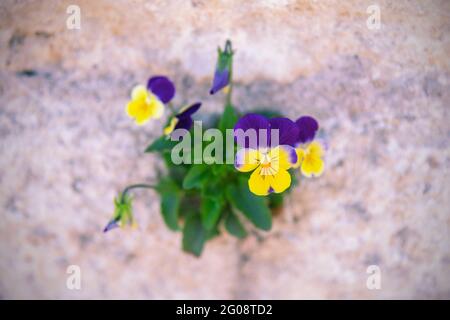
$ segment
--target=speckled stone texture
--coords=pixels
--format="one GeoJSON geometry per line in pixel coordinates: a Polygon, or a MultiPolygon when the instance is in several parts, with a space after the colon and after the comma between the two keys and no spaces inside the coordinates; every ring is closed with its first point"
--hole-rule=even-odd
{"type": "Polygon", "coordinates": [[[286,298],[381,299],[392,298],[450,298],[450,1],[292,1],[288,0],[176,1],[5,1],[0,5],[0,298],[222,298],[286,298]],[[129,182],[152,181],[163,165],[156,155],[143,154],[143,148],[162,131],[162,120],[137,128],[123,112],[131,87],[155,73],[172,76],[178,88],[176,104],[203,100],[203,113],[220,111],[223,96],[208,96],[217,46],[227,38],[232,39],[236,49],[234,101],[242,112],[256,107],[278,108],[293,119],[304,113],[318,117],[328,141],[326,173],[318,180],[305,180],[292,192],[284,209],[275,218],[271,232],[253,233],[242,242],[226,234],[209,242],[200,259],[180,251],[181,235],[166,230],[159,212],[159,198],[151,191],[136,192],[135,210],[139,229],[100,233],[113,211],[112,197],[129,182]],[[75,2],[81,7],[81,30],[66,29],[67,6],[75,2]],[[68,265],[79,265],[82,273],[82,290],[68,290],[66,284],[68,265]],[[366,7],[375,3],[381,7],[381,30],[368,30],[366,7]],[[367,290],[367,266],[378,265],[381,270],[381,290],[367,290]]]}

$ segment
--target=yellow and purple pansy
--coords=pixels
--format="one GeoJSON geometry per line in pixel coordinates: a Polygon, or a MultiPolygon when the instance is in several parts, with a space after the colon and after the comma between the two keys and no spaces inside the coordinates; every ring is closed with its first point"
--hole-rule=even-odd
{"type": "Polygon", "coordinates": [[[192,126],[193,122],[192,117],[193,114],[198,111],[201,106],[201,102],[198,102],[181,109],[179,113],[172,117],[168,125],[164,129],[164,135],[170,135],[174,130],[178,129],[182,129],[189,130],[192,126]]]}
{"type": "Polygon", "coordinates": [[[264,196],[273,192],[280,193],[288,189],[291,184],[291,177],[288,171],[297,161],[297,155],[294,146],[297,140],[299,132],[297,125],[289,119],[285,118],[276,118],[268,119],[262,115],[254,114],[247,114],[238,121],[234,128],[234,133],[238,146],[242,148],[237,153],[235,159],[235,168],[242,172],[248,172],[253,171],[248,181],[249,188],[251,192],[257,195],[264,196]],[[254,133],[253,138],[248,133],[254,133]]]}
{"type": "Polygon", "coordinates": [[[294,168],[300,167],[300,172],[307,177],[320,176],[324,170],[324,162],[322,158],[324,154],[324,149],[323,144],[316,140],[314,140],[319,127],[317,120],[309,116],[302,116],[295,122],[299,129],[298,139],[296,145],[297,161],[294,166],[294,168]]]}
{"type": "Polygon", "coordinates": [[[138,85],[133,88],[131,95],[131,100],[126,107],[126,112],[130,118],[133,118],[138,125],[142,125],[152,118],[159,118],[162,116],[164,109],[164,105],[171,101],[175,94],[175,86],[166,76],[154,76],[149,79],[146,87],[142,85],[138,85]]]}

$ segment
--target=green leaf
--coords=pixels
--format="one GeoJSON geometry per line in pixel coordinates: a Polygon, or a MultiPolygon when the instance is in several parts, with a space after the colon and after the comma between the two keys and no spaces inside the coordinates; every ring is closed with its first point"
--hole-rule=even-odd
{"type": "Polygon", "coordinates": [[[211,167],[213,175],[218,176],[220,176],[219,177],[225,173],[226,169],[226,164],[213,164],[215,165],[211,165],[211,167]]]}
{"type": "Polygon", "coordinates": [[[219,130],[225,133],[226,129],[233,129],[238,119],[238,117],[235,110],[233,106],[229,105],[228,104],[225,108],[221,118],[219,122],[219,130]]]}
{"type": "Polygon", "coordinates": [[[147,153],[154,152],[159,152],[171,149],[175,144],[177,142],[171,140],[166,136],[161,136],[161,137],[157,139],[145,149],[146,154],[147,153]]]}
{"type": "Polygon", "coordinates": [[[218,226],[216,226],[211,229],[206,231],[207,232],[206,237],[206,241],[207,241],[216,237],[220,235],[220,230],[216,227],[218,226]]]}
{"type": "Polygon", "coordinates": [[[202,223],[205,229],[209,230],[213,228],[217,223],[219,219],[221,211],[222,205],[221,199],[219,198],[204,198],[202,199],[201,210],[201,217],[202,223]]]}
{"type": "Polygon", "coordinates": [[[215,198],[220,197],[221,197],[224,192],[223,182],[219,177],[211,175],[208,178],[205,182],[202,188],[201,193],[203,197],[215,198]]]}
{"type": "Polygon", "coordinates": [[[245,229],[241,223],[238,217],[230,210],[227,215],[225,221],[225,227],[228,232],[232,235],[236,236],[238,238],[244,238],[248,235],[245,229]]]}
{"type": "Polygon", "coordinates": [[[281,207],[283,204],[284,197],[283,193],[272,193],[268,195],[269,203],[269,207],[273,209],[281,207]]]}
{"type": "Polygon", "coordinates": [[[179,209],[182,195],[181,191],[175,183],[171,180],[166,178],[160,181],[156,189],[160,193],[161,201],[161,210],[165,224],[167,225],[169,229],[175,231],[179,230],[178,221],[179,213],[179,209]]]}
{"type": "Polygon", "coordinates": [[[203,249],[206,238],[206,231],[203,227],[199,215],[193,214],[186,219],[183,231],[183,237],[182,242],[183,250],[187,252],[191,253],[198,257],[200,256],[203,249]]]}
{"type": "Polygon", "coordinates": [[[200,188],[207,177],[208,175],[208,166],[206,165],[192,165],[185,177],[183,181],[183,188],[185,189],[200,188]]]}
{"type": "Polygon", "coordinates": [[[165,223],[171,230],[175,231],[179,230],[178,221],[178,215],[180,200],[180,193],[175,193],[167,194],[168,193],[161,195],[161,209],[165,223]]]}
{"type": "MultiPolygon", "coordinates": [[[[172,161],[170,152],[166,151],[167,152],[162,152],[161,155],[163,159],[168,172],[167,172],[169,177],[181,188],[184,177],[185,177],[189,167],[186,165],[175,165],[172,161]]],[[[165,174],[166,173],[160,172],[159,173],[160,176],[164,176],[165,174]]]]}
{"type": "Polygon", "coordinates": [[[243,213],[255,226],[261,229],[266,231],[271,229],[272,221],[272,217],[265,198],[257,196],[250,192],[248,186],[247,181],[239,179],[238,185],[229,185],[227,188],[227,198],[233,206],[243,213]]]}

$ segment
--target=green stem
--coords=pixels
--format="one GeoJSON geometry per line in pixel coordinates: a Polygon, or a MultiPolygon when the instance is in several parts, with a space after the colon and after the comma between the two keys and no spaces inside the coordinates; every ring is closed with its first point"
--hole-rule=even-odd
{"type": "Polygon", "coordinates": [[[232,105],[232,91],[233,87],[232,70],[232,61],[230,64],[229,85],[229,86],[226,98],[226,105],[232,105]]]}
{"type": "Polygon", "coordinates": [[[228,91],[226,97],[226,105],[232,106],[232,99],[233,79],[233,56],[232,45],[230,40],[227,40],[226,43],[224,50],[225,52],[230,54],[231,56],[229,68],[229,85],[228,91]]]}
{"type": "Polygon", "coordinates": [[[125,195],[126,197],[127,192],[128,192],[133,189],[141,188],[148,189],[155,189],[156,187],[157,186],[141,183],[143,184],[134,184],[126,187],[123,191],[121,195],[121,199],[123,202],[125,195]]]}

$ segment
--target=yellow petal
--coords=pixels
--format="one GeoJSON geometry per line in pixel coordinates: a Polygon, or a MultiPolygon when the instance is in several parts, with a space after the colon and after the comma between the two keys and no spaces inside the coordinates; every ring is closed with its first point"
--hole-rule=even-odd
{"type": "Polygon", "coordinates": [[[140,85],[134,87],[131,94],[132,100],[127,104],[126,111],[127,115],[132,118],[135,118],[136,123],[139,125],[144,124],[148,120],[150,109],[147,103],[149,93],[144,86],[140,85]]]}
{"type": "Polygon", "coordinates": [[[315,176],[316,177],[320,176],[324,170],[324,161],[320,158],[324,155],[324,150],[321,144],[316,141],[312,141],[314,142],[310,143],[304,152],[303,159],[301,166],[301,171],[304,176],[309,177],[315,176]]]}
{"type": "Polygon", "coordinates": [[[187,110],[191,105],[189,104],[187,104],[183,106],[177,113],[178,114],[180,114],[187,110]]]}
{"type": "Polygon", "coordinates": [[[133,100],[144,100],[146,99],[149,92],[148,91],[145,86],[141,85],[137,85],[132,89],[131,98],[133,100]]]}
{"type": "Polygon", "coordinates": [[[249,188],[251,192],[255,194],[260,196],[264,196],[268,194],[269,193],[270,185],[268,177],[270,177],[271,176],[262,175],[260,174],[261,168],[257,168],[251,175],[248,182],[249,188]]]}
{"type": "Polygon", "coordinates": [[[138,125],[142,125],[149,121],[150,120],[152,113],[151,106],[144,102],[140,104],[138,110],[135,115],[135,120],[138,125]]]}
{"type": "Polygon", "coordinates": [[[134,118],[138,112],[141,102],[136,100],[133,100],[129,102],[126,107],[126,112],[129,117],[134,118]]]}
{"type": "Polygon", "coordinates": [[[164,104],[155,96],[153,96],[150,101],[150,117],[158,119],[163,115],[164,109],[164,104]]]}
{"type": "Polygon", "coordinates": [[[149,115],[144,113],[140,113],[139,115],[135,117],[135,121],[137,125],[143,125],[149,121],[150,120],[150,116],[149,115]]]}
{"type": "Polygon", "coordinates": [[[293,166],[293,168],[299,168],[304,158],[305,152],[302,148],[296,148],[297,160],[297,161],[293,166]]]}
{"type": "Polygon", "coordinates": [[[290,186],[291,182],[291,177],[288,171],[282,169],[276,174],[272,176],[270,176],[269,180],[270,186],[273,190],[276,193],[280,193],[286,190],[290,186]]]}
{"type": "Polygon", "coordinates": [[[164,106],[162,102],[154,95],[146,91],[143,86],[139,86],[134,88],[132,95],[135,99],[134,99],[127,104],[126,111],[129,117],[134,118],[137,124],[140,125],[145,124],[149,119],[154,118],[160,118],[162,115],[164,110],[164,106]]]}
{"type": "Polygon", "coordinates": [[[323,156],[324,152],[322,145],[317,141],[312,141],[308,146],[306,152],[307,153],[312,156],[316,158],[320,158],[323,156]]]}
{"type": "Polygon", "coordinates": [[[259,165],[260,155],[259,151],[254,149],[241,149],[236,153],[235,162],[235,168],[240,171],[243,172],[248,172],[253,170],[259,165]]]}
{"type": "Polygon", "coordinates": [[[175,127],[178,122],[178,118],[174,117],[170,120],[169,126],[168,124],[164,129],[164,135],[170,135],[173,131],[175,127]]]}
{"type": "Polygon", "coordinates": [[[320,176],[323,173],[324,169],[324,164],[323,160],[319,157],[316,157],[309,154],[307,154],[304,158],[304,159],[301,165],[301,171],[304,176],[309,177],[315,176],[316,177],[320,176]]]}
{"type": "Polygon", "coordinates": [[[271,164],[271,168],[275,170],[274,174],[283,169],[288,169],[292,167],[296,163],[297,157],[295,150],[293,147],[286,145],[282,145],[276,147],[269,150],[269,157],[271,164]]]}

